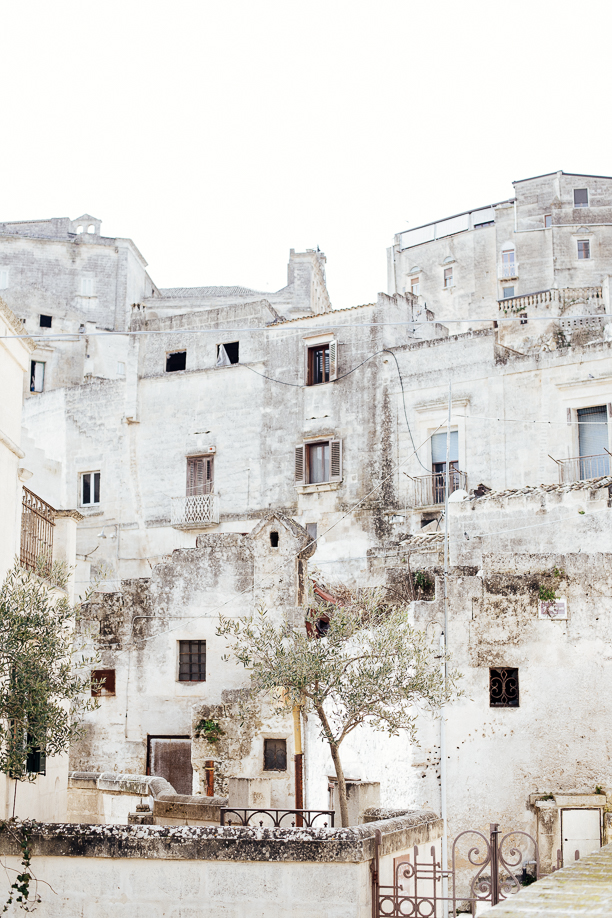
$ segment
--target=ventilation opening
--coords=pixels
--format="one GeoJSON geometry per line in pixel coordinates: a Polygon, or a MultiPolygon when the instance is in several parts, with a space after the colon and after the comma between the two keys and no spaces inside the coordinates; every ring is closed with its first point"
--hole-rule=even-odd
{"type": "Polygon", "coordinates": [[[166,372],[172,372],[184,370],[186,369],[186,351],[179,351],[181,352],[168,353],[166,356],[166,372]]]}
{"type": "Polygon", "coordinates": [[[279,533],[275,531],[271,531],[273,532],[270,532],[270,541],[271,547],[276,548],[278,547],[279,543],[279,533]]]}
{"type": "Polygon", "coordinates": [[[47,315],[43,315],[41,314],[39,318],[39,327],[44,328],[52,328],[52,317],[47,315]]]}

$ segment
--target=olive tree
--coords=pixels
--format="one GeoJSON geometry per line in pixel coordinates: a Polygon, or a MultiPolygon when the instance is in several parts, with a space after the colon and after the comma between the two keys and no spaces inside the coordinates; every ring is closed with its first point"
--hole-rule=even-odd
{"type": "Polygon", "coordinates": [[[45,756],[52,756],[65,752],[80,734],[79,721],[83,713],[96,707],[98,703],[91,696],[91,667],[97,660],[81,653],[75,641],[75,627],[79,614],[79,606],[72,605],[63,589],[68,579],[68,571],[65,565],[55,564],[44,578],[26,570],[15,563],[0,588],[0,771],[17,780],[33,780],[41,768],[33,766],[33,761],[45,756]]]}
{"type": "Polygon", "coordinates": [[[268,695],[280,713],[302,705],[317,715],[321,737],[328,743],[337,776],[342,826],[348,825],[346,786],[340,755],[341,743],[358,727],[366,725],[394,736],[405,730],[414,739],[418,711],[425,708],[436,710],[457,695],[457,673],[452,670],[445,680],[438,644],[422,630],[410,625],[408,605],[391,606],[383,603],[381,591],[366,591],[348,597],[341,606],[328,603],[308,612],[304,627],[295,628],[286,622],[276,624],[263,607],[254,615],[240,618],[220,617],[217,634],[225,637],[236,661],[250,673],[250,695],[268,695]]]}

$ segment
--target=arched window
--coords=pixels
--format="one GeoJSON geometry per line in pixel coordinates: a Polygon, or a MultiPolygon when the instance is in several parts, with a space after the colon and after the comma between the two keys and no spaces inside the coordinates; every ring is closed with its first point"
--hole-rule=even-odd
{"type": "Polygon", "coordinates": [[[78,225],[76,230],[77,234],[82,234],[84,229],[82,225],[78,225]]]}
{"type": "Polygon", "coordinates": [[[87,227],[87,233],[90,234],[95,234],[96,230],[95,225],[91,224],[87,227]]]}

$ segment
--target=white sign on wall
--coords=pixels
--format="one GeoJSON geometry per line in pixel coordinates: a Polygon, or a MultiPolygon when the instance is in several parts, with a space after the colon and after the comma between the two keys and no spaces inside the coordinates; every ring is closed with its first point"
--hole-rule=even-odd
{"type": "Polygon", "coordinates": [[[567,601],[565,597],[559,597],[554,600],[546,601],[539,600],[539,618],[553,620],[567,620],[568,616],[567,601]]]}

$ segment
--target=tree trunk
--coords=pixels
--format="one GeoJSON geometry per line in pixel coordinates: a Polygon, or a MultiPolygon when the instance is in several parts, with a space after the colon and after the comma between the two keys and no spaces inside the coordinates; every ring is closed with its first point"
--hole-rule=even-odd
{"type": "Polygon", "coordinates": [[[328,721],[322,706],[318,705],[316,709],[319,717],[324,728],[325,734],[329,744],[338,782],[338,788],[341,819],[341,823],[342,827],[349,827],[346,783],[339,754],[339,747],[333,740],[328,721]]]}

